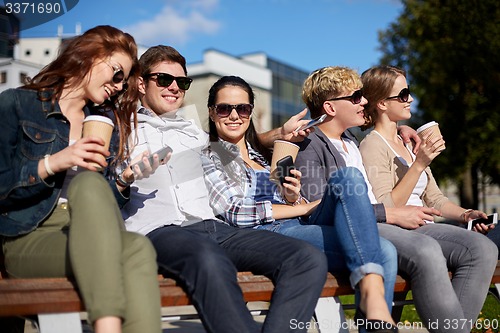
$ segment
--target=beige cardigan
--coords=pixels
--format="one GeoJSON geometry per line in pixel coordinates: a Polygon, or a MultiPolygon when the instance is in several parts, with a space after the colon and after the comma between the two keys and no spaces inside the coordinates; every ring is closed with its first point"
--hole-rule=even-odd
{"type": "MultiPolygon", "coordinates": [[[[363,139],[360,145],[360,151],[363,159],[363,163],[375,196],[378,202],[382,203],[387,207],[395,207],[391,194],[392,190],[406,173],[409,167],[402,164],[392,150],[383,140],[380,136],[372,132],[363,139]]],[[[429,167],[427,167],[425,171],[428,177],[428,183],[421,197],[425,206],[429,207],[433,207],[440,210],[443,204],[449,200],[444,196],[438,187],[429,167]]]]}

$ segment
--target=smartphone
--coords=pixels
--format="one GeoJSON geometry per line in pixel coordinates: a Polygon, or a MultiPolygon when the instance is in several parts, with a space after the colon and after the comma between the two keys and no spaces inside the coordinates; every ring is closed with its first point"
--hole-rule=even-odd
{"type": "Polygon", "coordinates": [[[297,132],[301,130],[305,130],[312,127],[317,125],[321,123],[325,120],[327,115],[325,114],[321,115],[321,116],[309,121],[307,124],[300,126],[294,131],[297,132]]]}
{"type": "Polygon", "coordinates": [[[494,213],[490,215],[489,214],[487,219],[483,219],[481,218],[472,220],[468,222],[468,230],[472,230],[472,229],[476,224],[481,223],[486,224],[484,225],[497,224],[498,222],[498,213],[494,213]]]}
{"type": "Polygon", "coordinates": [[[276,162],[277,167],[276,174],[279,180],[281,185],[282,185],[286,182],[285,177],[293,177],[291,170],[295,170],[293,159],[290,155],[288,155],[281,159],[276,162]]]}
{"type": "MultiPolygon", "coordinates": [[[[150,165],[153,165],[154,160],[153,158],[155,154],[158,154],[160,164],[164,161],[168,153],[172,152],[172,149],[168,146],[167,146],[158,150],[153,153],[150,153],[149,157],[148,157],[150,165]]],[[[132,165],[132,170],[134,170],[136,165],[138,165],[141,172],[144,170],[145,166],[142,160],[132,165]]]]}

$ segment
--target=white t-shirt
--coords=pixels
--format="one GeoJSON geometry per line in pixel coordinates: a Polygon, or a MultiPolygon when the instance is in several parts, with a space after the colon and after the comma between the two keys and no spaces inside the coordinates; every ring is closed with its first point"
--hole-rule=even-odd
{"type": "Polygon", "coordinates": [[[343,158],[345,162],[347,167],[356,167],[362,174],[364,178],[368,188],[368,196],[372,204],[376,204],[377,202],[373,192],[364,167],[359,149],[353,141],[347,138],[342,138],[341,140],[329,138],[331,142],[335,147],[343,158]],[[343,142],[347,148],[347,151],[344,151],[343,142]]]}
{"type": "MultiPolygon", "coordinates": [[[[424,172],[422,172],[406,204],[409,205],[420,206],[424,206],[423,202],[421,197],[428,183],[427,174],[424,172]]],[[[394,150],[384,137],[377,132],[378,131],[373,130],[373,132],[380,136],[382,139],[396,156],[403,165],[410,167],[413,163],[407,163],[407,161],[394,150]]],[[[408,151],[411,156],[413,162],[416,157],[411,150],[406,144],[405,147],[408,151]]]]}

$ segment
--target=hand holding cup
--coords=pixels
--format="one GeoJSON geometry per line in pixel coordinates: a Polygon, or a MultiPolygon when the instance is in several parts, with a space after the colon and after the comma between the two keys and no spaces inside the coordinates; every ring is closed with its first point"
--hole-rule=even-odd
{"type": "Polygon", "coordinates": [[[421,138],[422,142],[428,145],[432,142],[438,152],[445,150],[445,143],[442,137],[439,127],[438,122],[432,121],[420,126],[417,130],[417,135],[421,138]]]}
{"type": "Polygon", "coordinates": [[[299,146],[295,144],[288,141],[280,140],[275,140],[274,145],[271,164],[270,169],[271,174],[270,179],[275,182],[279,182],[280,175],[278,175],[277,163],[285,157],[290,155],[294,163],[296,157],[299,150],[299,146]]]}
{"type": "MultiPolygon", "coordinates": [[[[104,142],[104,147],[107,151],[109,148],[111,137],[113,131],[114,125],[111,119],[103,116],[92,115],[86,117],[83,122],[83,137],[94,137],[101,138],[104,142]]],[[[98,172],[103,170],[102,164],[106,164],[106,157],[103,155],[101,155],[97,158],[103,162],[101,164],[94,162],[89,162],[98,172]]]]}
{"type": "Polygon", "coordinates": [[[442,136],[437,122],[431,121],[421,126],[416,130],[417,134],[421,140],[421,144],[418,153],[417,151],[416,159],[415,163],[421,164],[423,168],[427,167],[432,161],[436,157],[445,149],[445,142],[442,136]]]}

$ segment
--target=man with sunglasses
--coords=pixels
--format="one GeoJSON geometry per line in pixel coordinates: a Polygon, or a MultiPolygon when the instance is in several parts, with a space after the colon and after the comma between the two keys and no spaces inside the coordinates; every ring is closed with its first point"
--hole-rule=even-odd
{"type": "MultiPolygon", "coordinates": [[[[174,278],[184,287],[197,311],[207,332],[289,332],[291,319],[303,322],[309,322],[325,281],[327,268],[325,256],[307,243],[263,230],[242,229],[231,226],[216,217],[210,205],[201,162],[201,153],[208,143],[208,135],[191,122],[183,119],[175,113],[182,106],[186,90],[190,87],[191,79],[187,77],[185,58],[170,46],[156,46],[147,50],[140,58],[142,73],[139,85],[142,106],[139,110],[137,132],[138,137],[131,140],[135,145],[133,156],[146,149],[152,152],[166,146],[172,147],[173,153],[166,165],[161,165],[150,178],[136,181],[131,187],[130,201],[122,210],[127,229],[144,234],[151,240],[157,252],[157,259],[160,273],[174,278]],[[275,291],[262,329],[256,324],[247,308],[237,281],[237,271],[250,271],[267,276],[274,281],[275,291]]],[[[233,108],[242,113],[251,112],[246,105],[220,107],[220,113],[233,108]]],[[[297,128],[294,122],[288,128],[297,128]]]]}
{"type": "MultiPolygon", "coordinates": [[[[309,77],[309,81],[313,76],[326,82],[323,89],[313,88],[304,84],[303,93],[303,98],[313,117],[327,114],[327,118],[322,124],[318,125],[314,133],[310,134],[301,144],[301,148],[296,160],[296,166],[302,173],[302,190],[305,197],[312,201],[322,197],[324,188],[329,175],[340,168],[347,166],[354,166],[359,168],[366,178],[366,174],[359,153],[358,142],[354,135],[350,132],[349,128],[364,125],[364,106],[367,102],[362,93],[361,82],[354,81],[358,76],[352,69],[341,67],[326,67],[313,72],[309,77]],[[351,89],[344,86],[340,79],[341,77],[355,87],[350,95],[344,95],[346,89],[351,89]],[[341,103],[331,103],[337,101],[345,101],[341,103]]],[[[423,219],[439,213],[434,209],[424,207],[410,206],[399,208],[388,208],[381,204],[377,204],[368,182],[370,196],[378,222],[391,224],[400,223],[406,226],[414,225],[423,219]]],[[[405,142],[414,141],[417,150],[420,144],[420,139],[414,130],[407,126],[400,126],[399,131],[405,142]]],[[[409,95],[409,89],[396,96],[387,97],[391,99],[398,98],[407,100],[409,95]]]]}
{"type": "MultiPolygon", "coordinates": [[[[366,176],[359,152],[357,140],[348,128],[364,125],[364,106],[367,102],[360,89],[362,85],[358,75],[351,69],[343,67],[326,67],[314,71],[304,83],[303,92],[303,99],[310,111],[313,118],[326,114],[327,118],[303,141],[295,163],[297,168],[302,172],[302,194],[309,200],[314,201],[322,197],[330,174],[345,166],[354,166],[361,170],[366,180],[366,176]],[[313,86],[313,79],[321,81],[324,85],[313,86]],[[349,87],[344,83],[348,82],[349,87]]],[[[393,224],[397,222],[412,225],[438,212],[434,209],[412,206],[401,208],[388,208],[381,204],[377,204],[368,182],[369,194],[378,222],[393,224]]],[[[417,150],[420,143],[420,139],[414,130],[406,126],[400,126],[400,134],[407,143],[410,139],[415,141],[417,150]]],[[[397,95],[389,98],[398,98],[397,95]]]]}
{"type": "MultiPolygon", "coordinates": [[[[342,67],[326,67],[313,72],[306,80],[303,87],[302,97],[314,117],[326,113],[328,118],[319,125],[315,132],[305,139],[296,159],[296,166],[302,173],[302,195],[312,201],[323,194],[324,184],[329,174],[346,166],[357,167],[363,173],[370,193],[370,197],[377,216],[379,234],[394,244],[398,252],[398,268],[412,279],[413,298],[424,324],[433,332],[446,332],[444,322],[462,320],[463,325],[454,331],[464,332],[469,322],[464,320],[464,312],[458,313],[453,291],[448,275],[447,264],[451,264],[453,270],[458,269],[460,262],[462,279],[476,282],[478,288],[485,283],[489,284],[491,275],[481,273],[495,267],[484,263],[491,254],[477,251],[478,241],[460,239],[455,232],[451,237],[447,237],[438,223],[434,231],[421,227],[434,220],[434,216],[442,213],[434,208],[417,206],[387,207],[382,204],[378,204],[372,190],[355,137],[349,132],[347,128],[365,125],[365,108],[368,102],[359,89],[364,86],[365,91],[369,94],[365,77],[363,82],[354,70],[342,67]],[[442,246],[452,255],[444,260],[443,251],[437,242],[428,240],[433,235],[447,245],[442,246]],[[473,273],[470,269],[472,263],[483,268],[473,273]]],[[[409,88],[405,87],[397,94],[387,94],[383,100],[396,100],[401,103],[411,103],[412,99],[409,88]]],[[[483,296],[469,298],[472,303],[483,296]]],[[[379,88],[381,84],[372,82],[371,86],[379,88]]]]}

